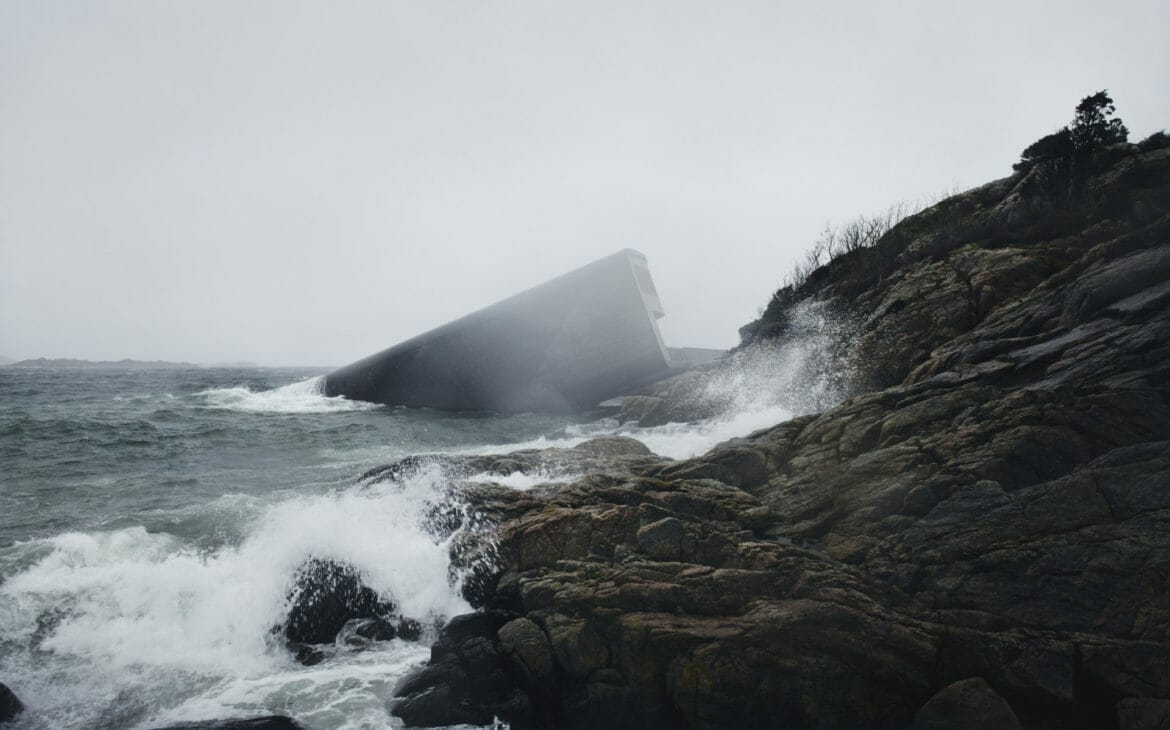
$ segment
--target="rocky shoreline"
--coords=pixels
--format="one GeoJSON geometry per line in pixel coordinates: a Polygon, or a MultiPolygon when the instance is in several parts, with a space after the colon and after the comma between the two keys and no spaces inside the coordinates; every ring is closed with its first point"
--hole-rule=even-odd
{"type": "MultiPolygon", "coordinates": [[[[856,395],[834,406],[722,444],[701,457],[680,461],[658,458],[634,441],[610,437],[572,449],[444,459],[451,473],[540,473],[552,464],[584,477],[523,492],[490,485],[465,485],[458,494],[482,527],[463,531],[452,552],[457,564],[479,567],[467,593],[480,612],[451,621],[433,649],[431,663],[399,685],[394,712],[412,727],[508,720],[513,727],[716,728],[896,728],[989,727],[1057,728],[1166,728],[1170,712],[1170,149],[1119,145],[1101,151],[1075,192],[1055,194],[1045,162],[954,198],[901,222],[874,247],[841,257],[799,287],[779,292],[762,319],[745,328],[746,351],[790,334],[793,307],[810,299],[843,312],[854,333],[837,352],[840,370],[861,373],[850,385],[856,395]]],[[[660,385],[623,406],[623,418],[650,423],[705,416],[693,396],[717,369],[660,385]]]]}
{"type": "MultiPolygon", "coordinates": [[[[1095,153],[1089,174],[1067,185],[1054,161],[1028,165],[1014,175],[944,201],[899,223],[871,247],[852,251],[775,295],[732,359],[659,384],[622,404],[621,419],[646,426],[715,416],[729,405],[712,396],[711,384],[829,320],[836,332],[819,344],[808,377],[827,387],[803,400],[803,414],[684,460],[665,459],[630,437],[603,437],[579,445],[496,456],[414,456],[363,475],[363,485],[400,480],[421,469],[441,469],[450,485],[450,502],[434,507],[429,526],[439,538],[451,538],[452,569],[477,612],[449,620],[432,646],[430,662],[400,682],[391,710],[408,726],[489,725],[499,718],[515,728],[982,728],[1166,730],[1170,717],[1170,146],[1115,145],[1095,153]],[[524,492],[498,484],[518,472],[542,483],[524,492]]],[[[289,597],[290,613],[271,633],[304,665],[395,636],[415,640],[429,629],[368,588],[350,566],[310,559],[289,597]]],[[[265,717],[175,727],[298,727],[286,717],[265,717]]],[[[19,700],[0,684],[0,724],[22,711],[19,700]]]]}

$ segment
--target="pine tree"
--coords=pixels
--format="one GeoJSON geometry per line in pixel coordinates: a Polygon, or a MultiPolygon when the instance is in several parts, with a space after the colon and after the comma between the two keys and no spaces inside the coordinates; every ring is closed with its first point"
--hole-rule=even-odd
{"type": "Polygon", "coordinates": [[[1069,128],[1073,149],[1077,152],[1088,152],[1106,145],[1128,141],[1128,130],[1120,118],[1112,118],[1116,110],[1113,101],[1106,90],[1102,90],[1092,95],[1086,97],[1078,104],[1073,122],[1069,128]]]}

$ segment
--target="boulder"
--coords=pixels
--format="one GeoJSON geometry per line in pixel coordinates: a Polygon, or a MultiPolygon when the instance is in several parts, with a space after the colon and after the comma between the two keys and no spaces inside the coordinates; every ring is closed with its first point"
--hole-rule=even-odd
{"type": "Polygon", "coordinates": [[[648,455],[652,453],[646,445],[634,438],[622,436],[606,436],[591,439],[575,446],[573,450],[581,452],[598,457],[607,457],[648,455]]]}
{"type": "Polygon", "coordinates": [[[415,620],[401,616],[390,599],[379,594],[363,582],[360,573],[350,565],[311,557],[298,569],[288,596],[289,609],[284,621],[273,628],[274,633],[280,634],[298,662],[307,666],[321,663],[333,652],[332,645],[351,650],[366,648],[374,642],[398,638],[414,641],[422,636],[422,626],[415,620]]]}
{"type": "Polygon", "coordinates": [[[981,730],[985,728],[995,728],[999,730],[1020,730],[1021,725],[1009,704],[981,678],[974,677],[951,684],[939,691],[919,710],[908,730],[981,730]]]}
{"type": "Polygon", "coordinates": [[[394,689],[394,697],[389,710],[409,727],[438,727],[454,725],[492,725],[497,718],[510,723],[518,730],[532,725],[531,702],[519,687],[507,654],[500,648],[497,631],[516,616],[500,610],[456,616],[444,628],[431,651],[431,659],[427,666],[403,678],[394,689]]]}
{"type": "Polygon", "coordinates": [[[498,630],[498,643],[512,661],[515,668],[520,672],[528,686],[540,688],[546,691],[551,690],[555,681],[554,670],[554,660],[548,639],[544,633],[537,625],[527,618],[519,618],[508,622],[498,630]]]}
{"type": "Polygon", "coordinates": [[[0,723],[5,723],[12,720],[22,713],[25,709],[23,704],[11,689],[2,683],[0,683],[0,723]]]}
{"type": "MultiPolygon", "coordinates": [[[[351,619],[387,619],[395,614],[394,604],[363,583],[359,572],[350,565],[311,557],[297,571],[288,598],[290,609],[280,630],[288,642],[300,644],[318,644],[333,643],[339,633],[351,619]]],[[[387,638],[393,638],[393,626],[386,626],[387,638]]]]}

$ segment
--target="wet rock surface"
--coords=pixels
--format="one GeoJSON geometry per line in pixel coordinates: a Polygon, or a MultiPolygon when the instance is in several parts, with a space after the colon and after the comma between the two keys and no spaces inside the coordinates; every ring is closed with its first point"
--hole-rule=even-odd
{"type": "MultiPolygon", "coordinates": [[[[395,712],[409,724],[438,725],[506,718],[516,727],[711,728],[830,728],[983,727],[962,719],[984,713],[1029,729],[1166,727],[1170,685],[1170,214],[1170,157],[1131,151],[1084,186],[1091,194],[1075,207],[1031,196],[1021,176],[995,182],[906,221],[882,254],[897,264],[874,279],[847,256],[819,275],[815,295],[851,305],[861,329],[841,357],[870,360],[875,378],[837,406],[730,441],[693,460],[673,461],[635,452],[613,457],[561,450],[451,459],[455,471],[540,471],[546,462],[572,463],[577,479],[518,492],[484,482],[465,486],[460,495],[489,529],[467,535],[452,549],[457,565],[483,564],[470,597],[486,618],[452,621],[425,668],[399,686],[395,712]]],[[[642,404],[670,411],[668,382],[642,404]]]]}
{"type": "Polygon", "coordinates": [[[285,620],[272,630],[281,636],[297,661],[305,665],[315,665],[327,658],[330,652],[323,645],[337,645],[353,650],[365,648],[374,642],[391,640],[397,637],[413,641],[421,637],[422,629],[417,621],[400,615],[393,601],[365,585],[359,572],[348,564],[314,558],[305,562],[296,572],[288,598],[289,606],[285,620]]]}
{"type": "Polygon", "coordinates": [[[1020,723],[1008,703],[981,678],[972,678],[949,685],[938,692],[920,709],[908,730],[977,730],[981,728],[996,728],[1004,730],[1020,730],[1020,723]]]}
{"type": "Polygon", "coordinates": [[[24,711],[24,705],[10,688],[0,682],[0,723],[5,723],[14,719],[24,711]]]}

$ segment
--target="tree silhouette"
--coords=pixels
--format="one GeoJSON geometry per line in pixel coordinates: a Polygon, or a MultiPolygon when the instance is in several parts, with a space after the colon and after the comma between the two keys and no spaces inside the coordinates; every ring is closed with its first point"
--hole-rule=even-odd
{"type": "Polygon", "coordinates": [[[1126,142],[1128,138],[1128,130],[1120,118],[1112,118],[1116,110],[1113,101],[1106,90],[1102,90],[1085,98],[1077,105],[1074,119],[1069,128],[1070,137],[1074,151],[1085,152],[1113,143],[1126,142]]]}
{"type": "Polygon", "coordinates": [[[1013,166],[1017,170],[1029,168],[1035,163],[1044,160],[1071,156],[1075,153],[1078,157],[1082,157],[1106,145],[1128,141],[1128,130],[1120,118],[1114,118],[1115,110],[1114,103],[1107,90],[1102,90],[1084,98],[1077,106],[1072,123],[1034,142],[1022,152],[1020,161],[1013,166]]]}

